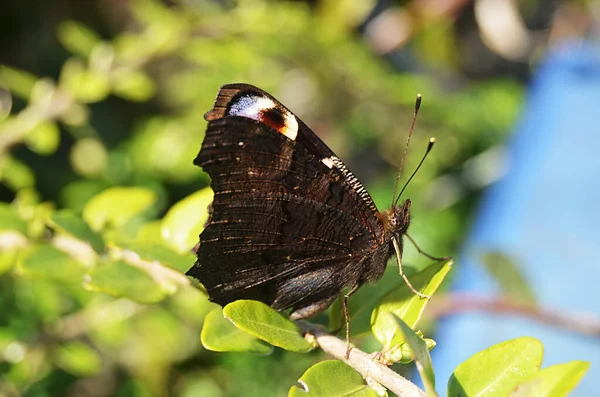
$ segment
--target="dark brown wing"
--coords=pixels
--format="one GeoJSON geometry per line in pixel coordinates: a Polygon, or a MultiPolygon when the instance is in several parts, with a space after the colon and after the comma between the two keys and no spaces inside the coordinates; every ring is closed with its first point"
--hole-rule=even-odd
{"type": "Polygon", "coordinates": [[[196,265],[186,273],[199,279],[207,289],[212,300],[222,305],[241,298],[261,300],[279,309],[291,307],[298,310],[332,299],[345,287],[350,287],[363,282],[363,266],[372,266],[367,256],[383,242],[383,229],[376,216],[377,211],[368,193],[324,143],[304,124],[272,97],[251,85],[226,85],[220,91],[213,109],[205,116],[209,123],[202,149],[194,162],[210,174],[215,195],[211,218],[201,236],[196,265]]]}

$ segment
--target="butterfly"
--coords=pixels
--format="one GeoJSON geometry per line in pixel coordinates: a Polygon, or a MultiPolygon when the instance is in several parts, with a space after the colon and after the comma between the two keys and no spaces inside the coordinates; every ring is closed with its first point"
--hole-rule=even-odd
{"type": "MultiPolygon", "coordinates": [[[[202,147],[194,162],[210,176],[214,197],[209,217],[196,249],[197,261],[186,274],[199,280],[206,289],[211,300],[223,306],[238,299],[249,299],[261,301],[278,310],[291,309],[290,318],[294,320],[302,319],[324,311],[345,291],[344,309],[348,323],[347,298],[363,284],[378,281],[382,276],[389,258],[395,254],[399,262],[403,251],[403,239],[410,225],[411,200],[397,204],[399,196],[388,210],[380,212],[365,188],[348,168],[318,136],[289,110],[265,91],[248,84],[227,84],[220,88],[213,108],[204,115],[208,125],[202,147]]],[[[400,273],[413,291],[418,295],[404,274],[400,273]]],[[[426,153],[432,149],[432,139],[426,153]]]]}

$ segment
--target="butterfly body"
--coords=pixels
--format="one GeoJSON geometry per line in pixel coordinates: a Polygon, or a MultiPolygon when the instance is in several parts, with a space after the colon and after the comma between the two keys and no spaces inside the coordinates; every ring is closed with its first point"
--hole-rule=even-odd
{"type": "Polygon", "coordinates": [[[196,252],[198,260],[187,274],[196,278],[205,286],[211,300],[222,305],[240,299],[252,299],[264,302],[279,310],[292,308],[291,319],[305,318],[324,310],[344,291],[354,291],[364,283],[381,279],[388,260],[395,252],[392,241],[396,239],[402,251],[402,238],[410,223],[410,200],[380,213],[365,188],[328,147],[295,115],[264,91],[248,84],[231,84],[221,87],[213,108],[205,115],[208,125],[202,148],[194,162],[210,175],[215,195],[210,215],[196,252]]]}

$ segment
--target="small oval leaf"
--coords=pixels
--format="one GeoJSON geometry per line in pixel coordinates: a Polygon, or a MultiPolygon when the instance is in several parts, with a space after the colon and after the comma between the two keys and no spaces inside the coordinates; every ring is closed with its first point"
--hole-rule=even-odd
{"type": "Polygon", "coordinates": [[[209,312],[205,318],[203,327],[201,333],[201,341],[203,346],[208,350],[222,352],[249,352],[263,354],[268,354],[272,351],[272,347],[258,339],[242,331],[223,316],[222,308],[218,307],[209,312]]]}
{"type": "Polygon", "coordinates": [[[448,382],[448,396],[493,396],[508,395],[515,387],[529,376],[537,372],[541,365],[543,354],[543,346],[537,339],[529,337],[522,337],[497,344],[472,356],[467,360],[459,365],[454,371],[448,382]]]}
{"type": "Polygon", "coordinates": [[[50,245],[37,245],[23,257],[19,264],[22,271],[27,275],[31,275],[59,281],[67,281],[81,282],[85,271],[83,267],[69,255],[61,251],[50,245]]]}
{"type": "Polygon", "coordinates": [[[57,32],[58,38],[61,43],[68,51],[86,58],[89,56],[93,49],[101,40],[99,36],[94,31],[82,24],[71,20],[66,21],[61,23],[57,32]]]}
{"type": "Polygon", "coordinates": [[[57,348],[53,355],[53,359],[57,366],[77,377],[85,377],[93,375],[99,372],[102,368],[102,361],[98,352],[82,342],[75,341],[73,342],[68,342],[57,348]]]}
{"type": "Polygon", "coordinates": [[[92,229],[97,231],[102,229],[109,225],[115,227],[121,226],[132,218],[148,209],[156,200],[156,196],[154,192],[146,188],[134,187],[114,187],[105,190],[95,196],[86,203],[83,212],[83,219],[90,225],[92,229]]]}
{"type": "Polygon", "coordinates": [[[25,137],[24,141],[31,150],[41,155],[50,155],[56,152],[60,142],[60,131],[56,123],[50,122],[43,122],[36,125],[25,137]]]}
{"type": "MultiPolygon", "coordinates": [[[[409,327],[414,328],[420,319],[428,300],[417,296],[405,286],[386,295],[372,313],[371,323],[373,332],[376,337],[384,346],[386,350],[393,346],[402,344],[405,340],[402,332],[400,331],[396,321],[392,314],[402,319],[409,327]]],[[[451,268],[453,262],[451,260],[446,262],[435,263],[422,271],[409,277],[409,279],[416,290],[426,295],[431,296],[438,288],[451,268]]]]}
{"type": "Polygon", "coordinates": [[[205,188],[186,197],[171,207],[163,219],[161,232],[164,240],[174,249],[180,253],[189,252],[198,241],[198,237],[204,226],[208,218],[208,207],[213,199],[213,193],[211,188],[205,188]]]}
{"type": "Polygon", "coordinates": [[[20,217],[15,208],[8,204],[0,202],[0,231],[16,231],[23,235],[27,235],[28,230],[27,223],[20,217]]]}
{"type": "Polygon", "coordinates": [[[353,368],[342,362],[337,360],[327,360],[316,364],[308,369],[298,381],[298,386],[293,386],[288,393],[288,397],[308,397],[312,396],[319,397],[378,397],[378,394],[366,384],[362,377],[353,368]]]}
{"type": "Polygon", "coordinates": [[[249,300],[238,300],[227,305],[223,310],[224,316],[232,322],[237,327],[247,333],[283,349],[296,352],[307,352],[313,349],[314,346],[305,339],[301,334],[297,325],[283,315],[262,302],[249,300]]]}
{"type": "Polygon", "coordinates": [[[590,362],[578,361],[571,361],[571,362],[555,365],[542,369],[519,384],[510,395],[512,397],[555,397],[566,396],[575,388],[590,366],[590,362]]]}
{"type": "Polygon", "coordinates": [[[126,297],[142,303],[155,303],[160,301],[166,296],[166,292],[145,272],[122,261],[110,261],[99,265],[92,274],[90,279],[85,285],[86,289],[103,292],[118,297],[126,297]]]}
{"type": "Polygon", "coordinates": [[[49,221],[50,226],[60,231],[68,234],[82,241],[89,243],[92,248],[99,254],[105,253],[105,244],[101,236],[92,230],[80,217],[70,210],[61,210],[51,214],[49,221]]]}

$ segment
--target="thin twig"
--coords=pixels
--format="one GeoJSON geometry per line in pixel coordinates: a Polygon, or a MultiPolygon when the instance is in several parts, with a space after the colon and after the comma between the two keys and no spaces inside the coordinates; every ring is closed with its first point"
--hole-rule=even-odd
{"type": "Polygon", "coordinates": [[[344,362],[349,365],[359,373],[367,380],[370,379],[382,385],[392,392],[399,396],[408,397],[426,397],[425,392],[410,381],[396,373],[386,366],[373,360],[373,356],[353,347],[347,359],[346,352],[347,347],[346,342],[330,334],[320,327],[306,322],[299,322],[305,332],[315,337],[317,342],[323,351],[337,359],[344,362]]]}
{"type": "Polygon", "coordinates": [[[553,309],[539,307],[532,303],[521,303],[507,297],[493,297],[470,293],[453,293],[442,296],[430,303],[425,313],[426,317],[435,319],[465,312],[482,311],[488,313],[518,315],[526,317],[539,322],[580,334],[600,338],[600,319],[596,316],[581,314],[569,314],[553,309]]]}

